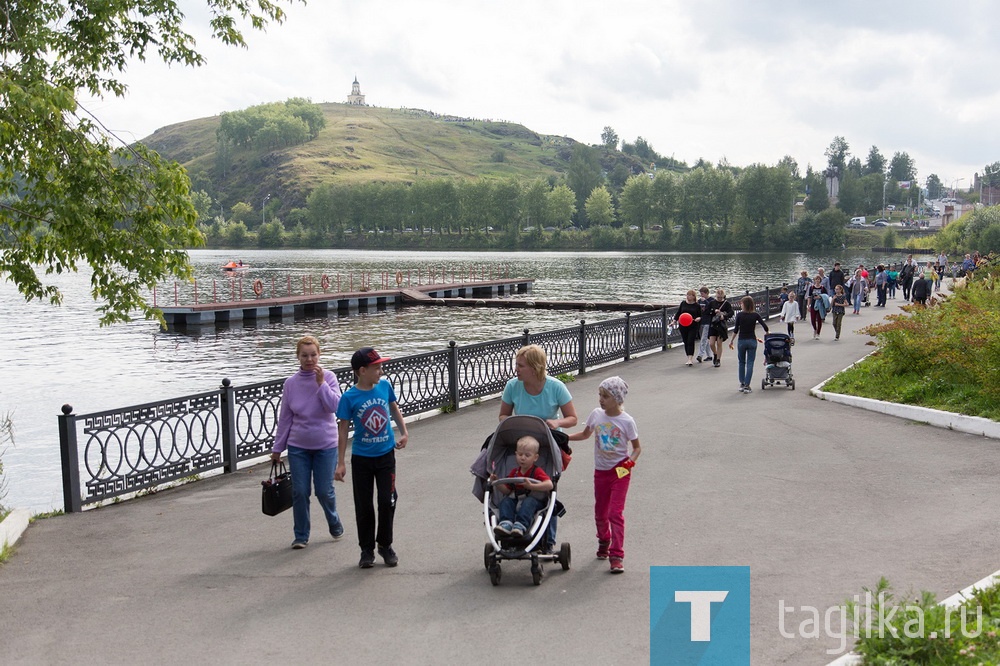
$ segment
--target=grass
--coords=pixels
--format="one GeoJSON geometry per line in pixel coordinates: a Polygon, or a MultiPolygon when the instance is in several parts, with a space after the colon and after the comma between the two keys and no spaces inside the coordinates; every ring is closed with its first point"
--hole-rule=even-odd
{"type": "Polygon", "coordinates": [[[15,550],[14,546],[10,545],[5,541],[0,549],[0,564],[6,563],[13,555],[15,550]]]}

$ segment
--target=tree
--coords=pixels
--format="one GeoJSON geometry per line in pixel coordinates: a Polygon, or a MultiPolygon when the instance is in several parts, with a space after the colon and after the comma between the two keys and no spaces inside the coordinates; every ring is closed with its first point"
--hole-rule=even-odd
{"type": "Polygon", "coordinates": [[[844,137],[840,136],[836,136],[824,153],[828,160],[828,168],[836,168],[841,175],[845,173],[847,165],[847,158],[849,154],[849,145],[844,137]]]}
{"type": "Polygon", "coordinates": [[[942,195],[943,189],[943,184],[937,174],[930,174],[926,180],[926,187],[928,191],[928,198],[933,199],[937,199],[942,195]]]}
{"type": "Polygon", "coordinates": [[[812,251],[840,248],[846,239],[846,229],[848,222],[848,216],[836,208],[828,208],[817,214],[809,214],[798,224],[799,247],[812,251]]]}
{"type": "Polygon", "coordinates": [[[588,197],[585,203],[587,219],[594,225],[600,226],[602,225],[611,226],[614,220],[614,210],[612,204],[611,194],[605,187],[601,186],[594,189],[588,197]]]}
{"type": "Polygon", "coordinates": [[[573,149],[567,173],[567,184],[574,192],[576,196],[576,211],[583,210],[586,199],[595,188],[603,183],[602,169],[599,160],[598,151],[581,144],[575,144],[573,149]]]}
{"type": "Polygon", "coordinates": [[[827,209],[831,205],[824,178],[821,173],[812,173],[808,179],[809,192],[804,204],[807,211],[814,213],[819,213],[827,209]]]}
{"type": "MultiPolygon", "coordinates": [[[[194,38],[182,30],[184,15],[173,0],[108,0],[102,1],[22,0],[4,3],[0,31],[0,129],[0,276],[13,282],[26,300],[45,299],[58,304],[63,296],[55,285],[45,283],[44,275],[76,270],[82,261],[92,268],[91,290],[104,324],[129,320],[136,309],[149,318],[160,316],[144,297],[147,289],[166,276],[188,277],[191,271],[184,248],[204,242],[196,227],[196,212],[190,197],[190,183],[182,168],[139,144],[129,145],[110,134],[77,100],[78,93],[99,99],[108,94],[123,97],[128,89],[119,78],[133,57],[142,60],[154,53],[165,63],[200,66],[205,60],[194,48],[194,38]]],[[[285,19],[278,0],[204,0],[211,12],[212,35],[228,45],[246,46],[237,23],[245,20],[257,30],[285,19]]]]}
{"type": "Polygon", "coordinates": [[[605,126],[602,132],[601,137],[602,144],[609,150],[616,150],[619,141],[619,137],[612,127],[608,126],[605,126]]]}
{"type": "Polygon", "coordinates": [[[887,161],[874,144],[870,149],[867,159],[862,170],[862,175],[876,174],[885,174],[887,161]]]}
{"type": "Polygon", "coordinates": [[[1000,160],[984,167],[983,171],[982,182],[983,186],[988,187],[1000,187],[1000,160]]]}
{"type": "Polygon", "coordinates": [[[645,228],[651,216],[652,210],[650,193],[651,189],[651,182],[646,175],[637,175],[630,178],[626,183],[621,193],[619,206],[621,223],[626,226],[638,226],[641,230],[645,228]]]}
{"type": "Polygon", "coordinates": [[[916,179],[916,168],[913,159],[905,152],[896,152],[890,162],[888,176],[897,181],[912,181],[916,179]]]}
{"type": "Polygon", "coordinates": [[[575,204],[575,196],[572,190],[566,185],[558,185],[549,192],[547,196],[547,215],[549,220],[556,226],[560,228],[567,226],[576,211],[575,204]]]}

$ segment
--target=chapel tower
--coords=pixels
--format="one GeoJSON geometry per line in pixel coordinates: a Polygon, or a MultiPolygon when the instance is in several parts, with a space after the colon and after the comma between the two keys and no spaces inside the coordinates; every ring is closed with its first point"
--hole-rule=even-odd
{"type": "Polygon", "coordinates": [[[347,98],[347,104],[350,105],[366,106],[365,97],[360,91],[360,86],[356,76],[355,77],[352,86],[351,94],[347,98]]]}

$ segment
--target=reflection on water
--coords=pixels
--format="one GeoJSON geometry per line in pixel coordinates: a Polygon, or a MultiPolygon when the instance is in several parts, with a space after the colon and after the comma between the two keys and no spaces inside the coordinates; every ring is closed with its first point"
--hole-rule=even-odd
{"type": "MultiPolygon", "coordinates": [[[[536,310],[412,307],[301,319],[290,318],[244,322],[232,327],[207,326],[183,332],[159,330],[155,323],[142,321],[100,329],[89,292],[89,274],[55,276],[65,298],[63,307],[24,302],[10,283],[0,284],[0,302],[6,315],[0,322],[0,413],[10,412],[15,420],[16,444],[3,455],[10,486],[7,505],[43,510],[62,507],[57,419],[64,402],[81,414],[215,389],[226,376],[237,385],[283,377],[294,370],[294,341],[306,332],[318,336],[326,365],[347,366],[353,349],[370,344],[388,355],[401,356],[445,348],[451,339],[460,345],[519,335],[526,329],[541,331],[623,316],[619,313],[536,310]]],[[[704,284],[737,292],[776,286],[793,279],[800,270],[832,265],[834,257],[796,254],[564,253],[496,253],[315,250],[222,252],[204,250],[190,253],[201,293],[223,293],[230,281],[218,268],[234,257],[252,265],[241,277],[248,286],[254,279],[301,286],[304,277],[318,287],[321,274],[328,274],[334,287],[339,274],[344,285],[352,274],[384,272],[426,276],[428,272],[462,275],[509,271],[511,276],[535,278],[535,299],[652,301],[679,302],[686,289],[704,284]]],[[[870,260],[869,256],[837,257],[847,266],[870,260]]],[[[159,289],[160,302],[173,291],[172,283],[159,289]]]]}

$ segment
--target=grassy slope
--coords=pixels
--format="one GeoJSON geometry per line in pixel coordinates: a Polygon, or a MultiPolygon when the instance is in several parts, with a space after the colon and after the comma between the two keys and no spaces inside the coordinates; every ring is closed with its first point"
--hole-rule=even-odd
{"type": "Polygon", "coordinates": [[[294,147],[272,151],[237,151],[225,179],[216,177],[216,133],[219,117],[200,119],[163,127],[142,142],[186,167],[197,185],[198,174],[205,174],[213,181],[217,195],[229,206],[238,201],[256,202],[268,193],[280,197],[284,208],[303,205],[308,192],[323,183],[404,182],[445,177],[461,178],[514,176],[530,179],[565,173],[574,140],[562,137],[540,135],[518,124],[480,121],[459,121],[417,110],[391,109],[320,103],[328,124],[315,140],[294,147]],[[498,149],[504,152],[505,162],[494,162],[491,158],[498,149]]]}

